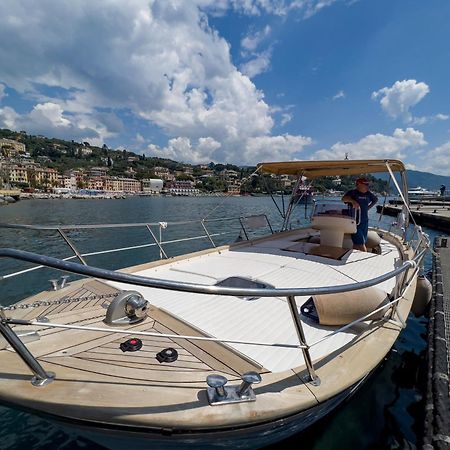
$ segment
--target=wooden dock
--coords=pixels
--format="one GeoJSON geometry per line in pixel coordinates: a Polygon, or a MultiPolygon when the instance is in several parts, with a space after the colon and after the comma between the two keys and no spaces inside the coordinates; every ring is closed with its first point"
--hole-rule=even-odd
{"type": "Polygon", "coordinates": [[[437,237],[434,242],[433,269],[433,294],[430,308],[428,328],[428,348],[427,359],[428,365],[423,446],[423,450],[442,449],[450,449],[450,401],[449,378],[450,372],[449,368],[450,346],[450,237],[437,237]]]}
{"type": "MultiPolygon", "coordinates": [[[[415,221],[418,225],[428,226],[427,227],[446,232],[450,232],[450,205],[442,204],[438,205],[423,205],[425,204],[410,205],[410,209],[415,221]]],[[[377,212],[396,217],[401,210],[401,206],[387,205],[377,205],[377,212]]]]}

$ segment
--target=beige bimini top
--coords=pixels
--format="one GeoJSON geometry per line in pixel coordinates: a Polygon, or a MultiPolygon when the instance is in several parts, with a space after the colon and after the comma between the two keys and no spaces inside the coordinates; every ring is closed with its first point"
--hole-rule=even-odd
{"type": "Polygon", "coordinates": [[[405,166],[400,160],[329,160],[273,162],[261,163],[257,166],[258,170],[263,173],[270,173],[278,175],[302,175],[310,179],[323,176],[338,175],[347,175],[367,173],[388,172],[387,163],[393,172],[401,172],[405,171],[405,166]]]}

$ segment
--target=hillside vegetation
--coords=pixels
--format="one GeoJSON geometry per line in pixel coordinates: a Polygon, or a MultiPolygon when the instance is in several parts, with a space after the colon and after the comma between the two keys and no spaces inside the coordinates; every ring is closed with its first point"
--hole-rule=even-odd
{"type": "MultiPolygon", "coordinates": [[[[185,166],[192,166],[192,176],[177,175],[177,179],[195,179],[203,174],[202,167],[183,163],[168,159],[137,154],[131,151],[110,149],[105,144],[101,147],[94,146],[87,142],[78,142],[40,136],[30,135],[25,132],[17,132],[6,129],[0,129],[0,138],[12,139],[24,143],[31,158],[37,161],[43,166],[55,169],[61,173],[71,170],[87,169],[91,167],[108,167],[108,176],[130,176],[130,167],[132,171],[132,176],[137,179],[154,178],[154,167],[167,167],[171,172],[182,171],[185,166]]],[[[289,188],[283,189],[277,181],[267,175],[266,177],[253,177],[242,184],[242,191],[250,193],[255,192],[280,191],[289,192],[289,188]]],[[[333,189],[343,191],[354,188],[356,176],[342,176],[340,186],[333,181],[334,177],[324,177],[314,180],[313,187],[316,191],[323,192],[333,189]]],[[[239,166],[232,164],[215,164],[211,162],[208,166],[216,175],[225,170],[233,170],[239,173],[239,178],[246,178],[255,170],[255,166],[239,166]]],[[[203,190],[210,191],[224,190],[225,186],[222,181],[215,177],[203,181],[203,190]]],[[[374,192],[383,193],[389,188],[386,180],[367,175],[371,182],[371,188],[374,192]]]]}

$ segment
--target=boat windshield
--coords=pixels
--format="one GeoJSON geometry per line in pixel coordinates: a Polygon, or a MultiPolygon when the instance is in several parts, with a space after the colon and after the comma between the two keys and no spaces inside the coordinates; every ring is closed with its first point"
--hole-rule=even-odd
{"type": "Polygon", "coordinates": [[[323,202],[319,203],[316,203],[312,216],[317,216],[342,217],[355,219],[356,210],[344,204],[335,202],[334,203],[330,202],[323,202]]]}

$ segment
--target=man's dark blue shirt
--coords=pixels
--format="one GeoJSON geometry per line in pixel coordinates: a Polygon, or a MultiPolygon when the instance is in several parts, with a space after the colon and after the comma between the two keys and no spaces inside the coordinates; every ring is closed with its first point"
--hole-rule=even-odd
{"type": "Polygon", "coordinates": [[[374,194],[369,191],[365,192],[366,193],[361,192],[357,189],[349,190],[345,195],[350,197],[356,201],[357,201],[360,206],[361,221],[368,221],[368,215],[369,205],[378,201],[378,198],[374,194]]]}

